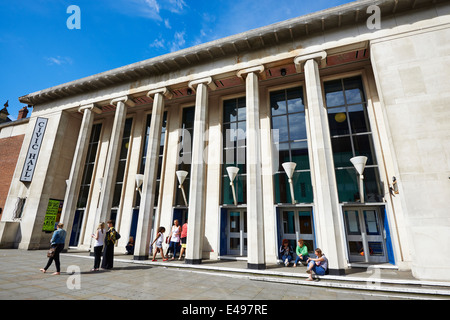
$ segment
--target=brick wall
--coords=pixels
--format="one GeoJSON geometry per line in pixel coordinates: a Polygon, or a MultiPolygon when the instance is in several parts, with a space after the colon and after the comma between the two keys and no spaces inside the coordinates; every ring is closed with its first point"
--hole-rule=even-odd
{"type": "MultiPolygon", "coordinates": [[[[0,139],[0,207],[3,211],[6,200],[17,162],[22,145],[24,137],[24,135],[19,135],[17,136],[0,139]]],[[[1,213],[0,216],[1,219],[1,213]]]]}

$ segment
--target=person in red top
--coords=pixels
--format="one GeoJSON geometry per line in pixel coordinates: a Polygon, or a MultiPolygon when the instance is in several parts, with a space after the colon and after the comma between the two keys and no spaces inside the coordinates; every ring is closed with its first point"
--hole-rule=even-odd
{"type": "Polygon", "coordinates": [[[183,224],[180,237],[181,243],[182,248],[180,253],[178,261],[182,259],[183,252],[184,254],[186,247],[187,233],[188,223],[186,219],[186,222],[183,224]]]}

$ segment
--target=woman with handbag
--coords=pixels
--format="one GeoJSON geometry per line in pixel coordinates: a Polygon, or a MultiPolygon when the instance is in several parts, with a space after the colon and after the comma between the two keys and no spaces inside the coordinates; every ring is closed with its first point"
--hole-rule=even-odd
{"type": "Polygon", "coordinates": [[[53,275],[60,275],[60,254],[64,248],[65,240],[66,236],[66,232],[67,231],[63,230],[64,225],[60,222],[57,226],[57,230],[53,234],[51,241],[51,247],[47,255],[49,258],[47,265],[42,269],[39,270],[44,273],[45,273],[51,265],[53,261],[55,261],[56,271],[53,275]]]}
{"type": "Polygon", "coordinates": [[[104,269],[113,269],[114,253],[114,249],[116,242],[116,241],[120,239],[120,237],[119,233],[115,230],[114,225],[114,221],[108,219],[107,224],[109,229],[106,233],[105,237],[104,244],[103,258],[101,268],[104,269]]]}

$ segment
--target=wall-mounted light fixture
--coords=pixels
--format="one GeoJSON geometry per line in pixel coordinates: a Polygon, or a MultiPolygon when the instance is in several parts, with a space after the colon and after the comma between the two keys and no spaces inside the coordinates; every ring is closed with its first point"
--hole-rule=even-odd
{"type": "Polygon", "coordinates": [[[397,180],[395,176],[394,176],[392,180],[393,180],[392,186],[389,187],[391,195],[395,196],[395,194],[399,194],[398,186],[397,184],[397,180]]]}
{"type": "Polygon", "coordinates": [[[364,156],[357,156],[359,157],[354,157],[350,159],[351,163],[352,163],[359,174],[359,182],[360,202],[364,204],[364,188],[363,181],[364,177],[363,174],[365,167],[368,158],[364,156]]]}
{"type": "Polygon", "coordinates": [[[234,205],[237,205],[237,199],[236,197],[234,184],[233,182],[238,173],[240,169],[237,167],[226,167],[230,181],[230,185],[232,189],[232,192],[234,201],[234,205]]]}
{"type": "Polygon", "coordinates": [[[101,177],[97,179],[97,183],[99,184],[99,192],[102,192],[103,183],[103,179],[105,178],[101,177]]]}
{"type": "Polygon", "coordinates": [[[193,94],[193,90],[190,88],[188,88],[187,91],[187,95],[189,95],[189,96],[193,94]]]}
{"type": "Polygon", "coordinates": [[[179,170],[180,171],[176,171],[176,173],[179,183],[179,188],[181,189],[183,198],[185,203],[185,206],[188,207],[188,204],[183,186],[183,184],[188,174],[188,172],[187,171],[179,170]]]}
{"type": "Polygon", "coordinates": [[[284,68],[283,67],[280,71],[282,77],[283,75],[283,77],[287,75],[287,70],[284,68]]]}
{"type": "Polygon", "coordinates": [[[297,164],[293,162],[285,162],[287,163],[283,163],[282,165],[288,177],[288,181],[290,186],[290,190],[292,202],[292,204],[295,204],[296,202],[294,192],[292,177],[295,170],[297,164]]]}
{"type": "Polygon", "coordinates": [[[136,191],[139,191],[140,195],[142,195],[141,187],[143,183],[144,177],[144,175],[142,174],[136,174],[136,178],[135,176],[136,182],[136,191]]]}

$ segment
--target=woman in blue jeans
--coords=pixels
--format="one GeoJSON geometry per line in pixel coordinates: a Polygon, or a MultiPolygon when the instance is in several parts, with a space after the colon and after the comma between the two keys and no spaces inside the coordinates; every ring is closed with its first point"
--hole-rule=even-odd
{"type": "Polygon", "coordinates": [[[56,272],[52,274],[55,275],[60,275],[60,254],[63,250],[65,245],[66,231],[62,229],[64,225],[60,222],[57,226],[57,229],[53,234],[51,241],[51,247],[55,248],[55,252],[53,257],[50,257],[47,264],[44,268],[40,269],[41,272],[46,273],[48,268],[50,267],[53,261],[55,261],[56,268],[56,272]]]}
{"type": "Polygon", "coordinates": [[[292,259],[294,251],[293,250],[292,246],[289,245],[289,240],[285,239],[283,239],[282,244],[280,247],[279,252],[279,254],[282,260],[286,267],[289,266],[290,263],[292,259]]]}
{"type": "Polygon", "coordinates": [[[328,267],[328,261],[327,259],[320,248],[315,249],[315,253],[317,257],[316,259],[310,258],[307,261],[308,266],[307,269],[307,273],[309,273],[309,277],[305,280],[309,281],[313,280],[312,276],[312,272],[313,272],[317,275],[321,275],[321,276],[325,275],[326,271],[328,267]]]}
{"type": "Polygon", "coordinates": [[[172,227],[171,234],[169,239],[170,243],[169,246],[169,250],[172,249],[173,255],[172,259],[170,260],[175,260],[175,257],[177,253],[178,246],[179,246],[181,231],[181,225],[180,227],[179,222],[176,218],[174,221],[174,225],[172,227]]]}

